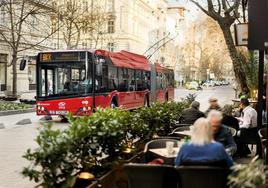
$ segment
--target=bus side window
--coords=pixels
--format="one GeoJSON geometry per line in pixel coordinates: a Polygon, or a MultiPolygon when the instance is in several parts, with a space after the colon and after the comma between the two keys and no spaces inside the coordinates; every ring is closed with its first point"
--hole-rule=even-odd
{"type": "Polygon", "coordinates": [[[135,72],[135,71],[131,69],[128,69],[128,75],[129,81],[128,82],[129,84],[128,91],[135,91],[136,89],[135,85],[136,87],[135,72]]]}
{"type": "Polygon", "coordinates": [[[142,76],[142,71],[140,70],[136,70],[136,79],[137,87],[137,91],[141,91],[144,90],[142,76]]]}
{"type": "Polygon", "coordinates": [[[108,68],[108,84],[109,82],[108,87],[109,91],[117,90],[118,88],[118,81],[117,76],[118,78],[117,71],[117,67],[113,66],[114,65],[109,65],[108,68]]]}
{"type": "Polygon", "coordinates": [[[108,86],[108,67],[106,59],[102,56],[98,56],[98,60],[97,60],[95,69],[96,71],[95,77],[96,81],[96,92],[101,92],[99,93],[107,92],[108,86]]]}
{"type": "Polygon", "coordinates": [[[128,78],[127,69],[125,68],[118,68],[118,73],[119,85],[118,90],[121,91],[127,91],[128,87],[128,78]]]}
{"type": "Polygon", "coordinates": [[[157,75],[157,89],[162,89],[162,76],[160,72],[158,72],[157,75]]]}
{"type": "Polygon", "coordinates": [[[151,85],[150,80],[150,72],[148,71],[144,72],[143,71],[144,78],[141,80],[145,80],[143,81],[143,85],[144,89],[150,89],[150,83],[151,85]]]}

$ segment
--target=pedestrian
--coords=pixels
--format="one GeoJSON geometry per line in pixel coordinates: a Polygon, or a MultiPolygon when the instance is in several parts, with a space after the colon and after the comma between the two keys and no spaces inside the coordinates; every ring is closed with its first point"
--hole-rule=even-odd
{"type": "Polygon", "coordinates": [[[210,124],[212,127],[213,136],[215,141],[222,143],[226,150],[230,155],[232,155],[236,152],[237,148],[237,146],[234,140],[230,130],[229,128],[221,123],[222,119],[222,113],[219,111],[215,110],[211,110],[208,115],[208,119],[210,124]]]}
{"type": "Polygon", "coordinates": [[[230,167],[234,164],[231,158],[227,153],[221,143],[216,142],[213,140],[212,129],[207,119],[203,118],[200,118],[195,122],[193,127],[191,140],[190,143],[186,143],[182,145],[176,158],[175,163],[176,166],[183,165],[194,165],[198,164],[207,165],[215,165],[220,162],[221,163],[217,165],[222,165],[222,162],[225,167],[230,167]]]}
{"type": "Polygon", "coordinates": [[[199,110],[200,104],[198,101],[193,101],[191,104],[190,108],[185,109],[182,111],[181,122],[181,123],[188,124],[192,124],[198,119],[205,116],[204,113],[199,110]]]}
{"type": "Polygon", "coordinates": [[[206,110],[205,115],[207,116],[210,111],[213,110],[221,111],[221,107],[219,106],[217,98],[213,97],[212,96],[209,100],[209,104],[210,104],[209,108],[206,110]]]}

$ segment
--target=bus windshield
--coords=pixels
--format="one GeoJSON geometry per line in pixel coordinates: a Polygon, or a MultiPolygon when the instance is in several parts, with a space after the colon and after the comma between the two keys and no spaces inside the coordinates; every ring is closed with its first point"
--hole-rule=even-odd
{"type": "Polygon", "coordinates": [[[62,61],[60,62],[41,62],[37,65],[38,71],[38,85],[37,94],[38,98],[42,98],[68,96],[77,96],[92,92],[92,70],[91,65],[86,72],[86,61],[71,62],[73,61],[62,61]]]}

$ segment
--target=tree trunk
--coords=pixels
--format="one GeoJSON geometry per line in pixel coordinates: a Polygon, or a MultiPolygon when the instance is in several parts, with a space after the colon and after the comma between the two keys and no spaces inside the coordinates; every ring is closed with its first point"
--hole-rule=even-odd
{"type": "Polygon", "coordinates": [[[235,77],[238,82],[238,83],[240,86],[240,90],[247,89],[248,91],[248,88],[246,80],[246,76],[242,68],[241,62],[240,57],[234,43],[232,35],[230,30],[230,26],[227,26],[223,24],[220,24],[221,29],[222,29],[226,44],[228,48],[229,53],[232,60],[234,73],[235,73],[235,77]]]}
{"type": "Polygon", "coordinates": [[[17,52],[13,52],[12,58],[12,62],[13,76],[13,80],[12,93],[13,97],[17,97],[17,52]]]}

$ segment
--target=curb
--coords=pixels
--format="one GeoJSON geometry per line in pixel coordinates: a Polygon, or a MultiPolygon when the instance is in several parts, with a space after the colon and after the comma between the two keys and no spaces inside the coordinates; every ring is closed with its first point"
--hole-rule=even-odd
{"type": "Polygon", "coordinates": [[[0,111],[0,116],[5,116],[12,115],[21,114],[35,112],[36,110],[36,108],[28,108],[30,109],[16,110],[4,111],[0,111]]]}

